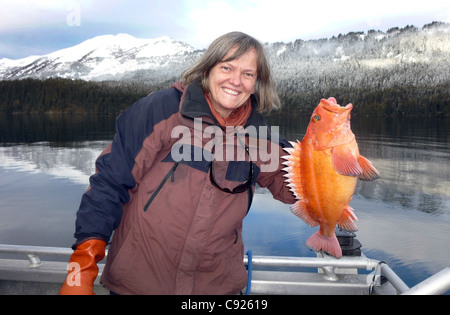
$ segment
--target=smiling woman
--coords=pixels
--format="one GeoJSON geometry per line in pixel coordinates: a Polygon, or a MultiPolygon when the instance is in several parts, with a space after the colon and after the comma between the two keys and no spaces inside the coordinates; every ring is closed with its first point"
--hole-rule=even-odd
{"type": "Polygon", "coordinates": [[[279,157],[288,143],[273,133],[259,111],[269,111],[279,103],[263,48],[257,40],[243,33],[234,32],[222,36],[213,43],[196,66],[184,73],[184,84],[177,82],[169,89],[155,92],[137,102],[121,114],[116,120],[116,136],[96,161],[96,172],[90,179],[91,186],[84,194],[77,214],[74,253],[69,263],[80,264],[81,276],[87,278],[81,287],[72,287],[70,276],[61,289],[61,294],[91,294],[93,281],[98,272],[96,264],[104,255],[106,245],[112,236],[106,264],[102,274],[102,283],[115,294],[236,294],[246,285],[247,275],[243,262],[244,249],[242,235],[243,221],[252,203],[256,185],[267,187],[275,199],[291,204],[296,200],[287,186],[279,157]],[[223,137],[213,137],[217,142],[211,149],[209,137],[202,137],[208,130],[226,131],[223,137]],[[269,146],[274,158],[267,159],[267,154],[255,155],[250,153],[250,147],[260,152],[269,146]],[[172,154],[179,143],[183,146],[182,159],[178,159],[172,154]],[[245,137],[237,138],[236,130],[245,129],[245,137]],[[219,148],[227,145],[225,159],[219,148]],[[173,130],[184,130],[179,134],[173,130]],[[213,156],[209,161],[205,156],[213,156]]]}

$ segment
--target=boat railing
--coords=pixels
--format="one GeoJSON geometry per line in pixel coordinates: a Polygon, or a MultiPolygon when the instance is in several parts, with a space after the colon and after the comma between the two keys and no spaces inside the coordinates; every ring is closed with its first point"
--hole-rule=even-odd
{"type": "MultiPolygon", "coordinates": [[[[280,287],[280,284],[293,285],[290,281],[293,273],[286,272],[286,280],[275,279],[268,282],[267,276],[270,272],[264,273],[259,270],[258,266],[282,268],[288,270],[292,268],[317,268],[321,278],[327,283],[339,282],[342,278],[341,274],[349,274],[356,273],[360,269],[370,271],[365,275],[368,288],[374,288],[387,280],[393,287],[397,294],[442,294],[450,290],[450,268],[445,269],[415,286],[410,289],[402,280],[385,262],[368,258],[363,255],[354,257],[350,256],[345,256],[339,259],[319,253],[318,257],[289,257],[244,255],[244,264],[253,268],[254,275],[251,284],[258,293],[258,288],[264,292],[270,292],[269,288],[280,287]]],[[[0,282],[4,280],[13,281],[28,281],[52,281],[47,278],[51,272],[58,275],[53,277],[53,281],[62,283],[67,272],[67,263],[73,250],[69,248],[35,246],[13,245],[0,244],[0,282]],[[20,259],[5,259],[4,255],[26,256],[28,260],[20,259]],[[49,259],[50,257],[61,259],[55,263],[55,259],[49,259]],[[41,260],[41,257],[46,257],[46,260],[41,260]],[[8,264],[7,261],[14,261],[8,264]]],[[[100,273],[103,269],[104,264],[99,263],[100,273]]]]}
{"type": "Polygon", "coordinates": [[[32,268],[40,266],[43,263],[41,263],[39,255],[44,256],[57,257],[68,258],[72,255],[73,251],[71,248],[51,247],[38,246],[34,246],[14,245],[0,244],[0,254],[14,254],[18,255],[22,254],[28,257],[29,263],[29,267],[32,268]]]}

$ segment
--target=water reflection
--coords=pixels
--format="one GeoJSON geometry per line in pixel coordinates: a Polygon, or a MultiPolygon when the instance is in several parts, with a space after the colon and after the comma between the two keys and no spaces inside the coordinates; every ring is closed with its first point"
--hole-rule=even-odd
{"type": "Polygon", "coordinates": [[[428,160],[394,159],[371,158],[371,159],[383,176],[378,182],[372,183],[360,183],[357,192],[368,199],[381,200],[386,203],[399,205],[405,209],[416,210],[424,212],[436,214],[449,214],[450,187],[449,168],[449,164],[448,159],[442,158],[432,155],[428,160]]]}
{"type": "Polygon", "coordinates": [[[95,160],[107,145],[110,141],[86,141],[82,142],[73,143],[71,147],[60,147],[52,145],[48,142],[41,142],[29,144],[23,144],[11,146],[0,147],[0,166],[9,169],[19,171],[25,171],[33,173],[45,173],[56,177],[69,179],[75,183],[87,185],[89,176],[95,172],[95,160]]]}
{"type": "Polygon", "coordinates": [[[57,177],[69,179],[76,183],[88,185],[88,178],[95,170],[95,159],[111,140],[114,134],[115,118],[110,116],[89,116],[41,115],[14,115],[10,116],[0,115],[0,166],[10,169],[49,174],[57,177]]]}

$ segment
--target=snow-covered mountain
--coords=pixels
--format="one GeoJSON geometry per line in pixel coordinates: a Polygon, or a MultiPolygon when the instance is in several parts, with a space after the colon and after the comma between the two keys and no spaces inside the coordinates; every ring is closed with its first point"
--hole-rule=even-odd
{"type": "MultiPolygon", "coordinates": [[[[384,87],[409,82],[413,84],[438,84],[449,81],[450,63],[450,23],[433,22],[421,28],[409,26],[402,29],[394,28],[384,32],[374,30],[367,32],[354,32],[325,39],[304,41],[300,40],[290,43],[274,43],[266,44],[266,49],[276,78],[282,90],[294,90],[300,86],[305,90],[323,88],[329,85],[351,87],[356,84],[378,85],[384,87]]],[[[100,81],[105,80],[132,80],[160,82],[177,78],[185,69],[196,61],[203,52],[196,50],[189,45],[166,37],[154,39],[138,39],[126,34],[95,37],[78,45],[43,56],[33,56],[18,60],[0,59],[0,80],[12,80],[26,78],[44,78],[55,77],[100,81]]]]}
{"type": "Polygon", "coordinates": [[[144,70],[148,71],[166,69],[170,72],[176,71],[178,67],[190,61],[195,53],[195,49],[187,44],[174,40],[168,37],[162,37],[154,39],[138,39],[126,34],[119,34],[114,36],[110,35],[100,36],[87,40],[78,45],[42,56],[31,56],[20,60],[0,59],[0,79],[42,78],[57,77],[88,80],[105,80],[129,78],[137,75],[144,70]]]}
{"type": "Polygon", "coordinates": [[[435,22],[420,28],[409,26],[401,29],[393,28],[385,32],[372,30],[366,33],[362,32],[353,32],[343,35],[335,36],[331,38],[305,41],[298,40],[293,43],[275,43],[270,45],[268,50],[276,78],[280,81],[293,83],[284,86],[287,90],[292,89],[295,85],[308,86],[313,89],[320,87],[324,88],[326,85],[351,87],[353,83],[369,87],[376,84],[380,87],[408,84],[418,84],[422,83],[434,85],[450,81],[450,24],[446,23],[435,22]]]}

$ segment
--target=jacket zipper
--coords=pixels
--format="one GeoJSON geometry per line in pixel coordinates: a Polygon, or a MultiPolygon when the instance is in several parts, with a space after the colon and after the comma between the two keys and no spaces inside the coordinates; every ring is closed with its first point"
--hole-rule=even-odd
{"type": "Polygon", "coordinates": [[[172,177],[172,180],[170,181],[174,182],[174,173],[176,169],[178,166],[178,162],[175,162],[174,166],[170,169],[157,188],[148,200],[143,210],[146,212],[148,208],[153,201],[161,190],[169,178],[172,177]]]}

